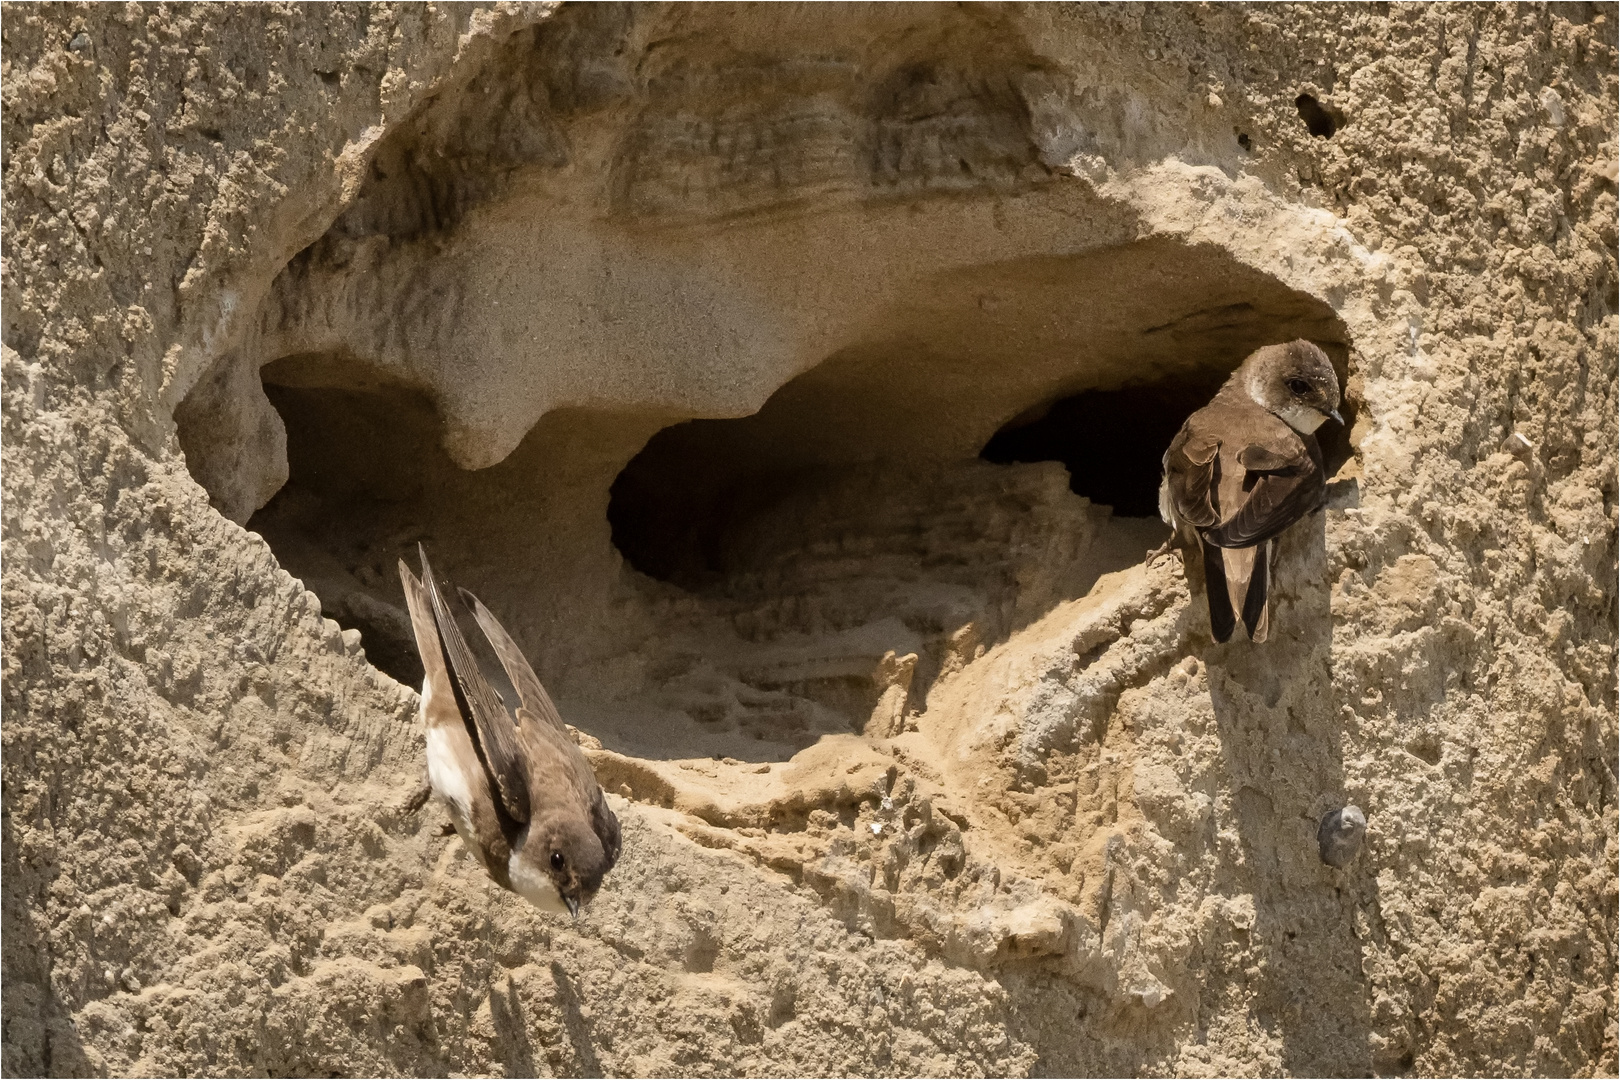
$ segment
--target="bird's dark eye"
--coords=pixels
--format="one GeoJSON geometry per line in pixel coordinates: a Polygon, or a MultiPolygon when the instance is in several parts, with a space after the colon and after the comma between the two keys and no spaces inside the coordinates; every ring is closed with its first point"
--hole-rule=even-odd
{"type": "Polygon", "coordinates": [[[553,870],[560,871],[564,868],[564,857],[558,852],[553,852],[550,857],[550,864],[553,870]]]}
{"type": "Polygon", "coordinates": [[[1306,381],[1298,378],[1294,378],[1286,380],[1286,385],[1290,392],[1297,396],[1303,396],[1309,393],[1312,389],[1311,385],[1306,381]]]}

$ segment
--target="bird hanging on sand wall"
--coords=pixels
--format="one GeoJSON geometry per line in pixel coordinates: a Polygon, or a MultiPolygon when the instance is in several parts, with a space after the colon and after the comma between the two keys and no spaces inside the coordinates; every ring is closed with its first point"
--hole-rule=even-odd
{"type": "Polygon", "coordinates": [[[1269,596],[1279,537],[1290,525],[1325,505],[1326,490],[1323,457],[1314,433],[1327,418],[1342,424],[1338,379],[1325,352],[1306,340],[1295,340],[1286,344],[1266,346],[1248,356],[1207,405],[1190,415],[1164,454],[1160,501],[1161,516],[1175,531],[1165,545],[1149,555],[1150,561],[1177,546],[1202,553],[1212,634],[1217,643],[1227,641],[1241,620],[1252,642],[1265,642],[1269,632],[1269,596]]]}
{"type": "Polygon", "coordinates": [[[496,884],[516,892],[541,909],[578,915],[581,906],[593,897],[621,852],[620,828],[587,761],[522,652],[489,610],[466,589],[460,593],[506,672],[521,704],[510,711],[484,676],[442,594],[423,549],[419,546],[423,579],[416,578],[402,559],[398,566],[425,675],[419,711],[425,726],[429,785],[448,810],[456,831],[496,884]]]}

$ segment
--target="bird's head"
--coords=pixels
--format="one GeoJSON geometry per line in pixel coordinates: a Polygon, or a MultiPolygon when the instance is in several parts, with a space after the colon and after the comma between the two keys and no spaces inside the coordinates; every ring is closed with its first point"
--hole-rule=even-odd
{"type": "Polygon", "coordinates": [[[608,868],[608,860],[601,842],[587,822],[559,815],[532,824],[510,856],[508,870],[514,890],[542,910],[567,912],[577,918],[580,907],[595,895],[608,868]]]}
{"type": "Polygon", "coordinates": [[[1341,836],[1347,837],[1364,832],[1367,827],[1367,820],[1363,811],[1355,805],[1348,805],[1341,810],[1338,816],[1337,828],[1341,836]]]}
{"type": "Polygon", "coordinates": [[[1344,423],[1337,409],[1340,402],[1340,393],[1336,374],[1326,354],[1314,344],[1302,339],[1285,344],[1264,347],[1251,354],[1242,365],[1244,385],[1251,399],[1303,434],[1313,433],[1327,418],[1344,423]]]}

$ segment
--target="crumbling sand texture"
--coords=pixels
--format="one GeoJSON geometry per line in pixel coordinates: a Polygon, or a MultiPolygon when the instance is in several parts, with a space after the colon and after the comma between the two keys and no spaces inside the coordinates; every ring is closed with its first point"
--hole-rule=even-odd
{"type": "Polygon", "coordinates": [[[1616,1074],[1616,6],[9,5],[4,8],[4,1060],[7,1074],[1616,1074]],[[421,540],[520,637],[587,750],[626,830],[623,861],[578,923],[536,912],[479,873],[435,804],[410,809],[424,770],[410,645],[393,563],[421,540]],[[1327,435],[1330,506],[1286,536],[1267,645],[1211,644],[1201,598],[1174,564],[1142,565],[1164,528],[1093,501],[1099,472],[1153,465],[1162,426],[1259,344],[1302,336],[1321,342],[1345,374],[1348,431],[1327,435]],[[1114,457],[1093,467],[979,458],[998,430],[1087,439],[1052,418],[1090,414],[1114,457]],[[1342,871],[1318,860],[1316,821],[1349,801],[1368,812],[1367,845],[1342,871]]]}

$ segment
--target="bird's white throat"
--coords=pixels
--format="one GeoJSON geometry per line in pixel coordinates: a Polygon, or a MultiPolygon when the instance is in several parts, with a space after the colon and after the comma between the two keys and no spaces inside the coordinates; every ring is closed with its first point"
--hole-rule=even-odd
{"type": "Polygon", "coordinates": [[[1285,407],[1275,410],[1275,414],[1292,428],[1302,434],[1311,434],[1323,424],[1328,417],[1310,407],[1291,404],[1285,407]]]}
{"type": "Polygon", "coordinates": [[[540,910],[558,913],[568,913],[569,909],[558,892],[550,875],[535,866],[528,860],[520,857],[519,851],[514,851],[509,858],[508,873],[513,889],[540,910]]]}

